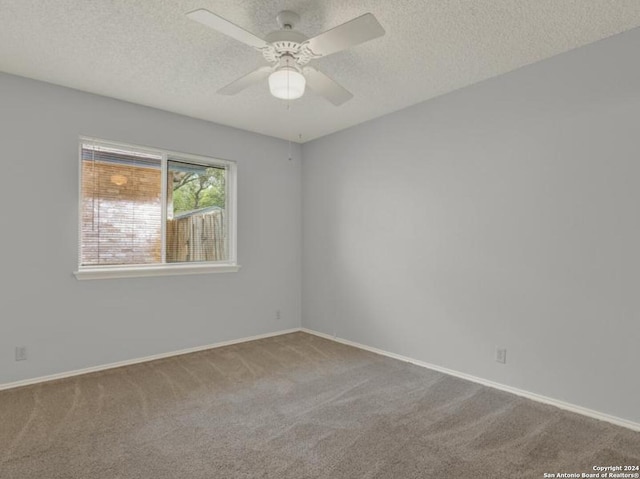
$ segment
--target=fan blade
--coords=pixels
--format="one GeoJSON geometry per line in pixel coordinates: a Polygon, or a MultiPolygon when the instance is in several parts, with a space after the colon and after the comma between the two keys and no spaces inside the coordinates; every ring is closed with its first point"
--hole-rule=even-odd
{"type": "Polygon", "coordinates": [[[317,55],[326,56],[384,35],[385,31],[373,14],[368,13],[363,15],[316,36],[310,39],[306,42],[312,52],[317,55]]]}
{"type": "Polygon", "coordinates": [[[252,33],[247,31],[242,28],[223,18],[205,9],[199,9],[186,14],[189,18],[241,42],[258,49],[265,47],[267,43],[252,33]]]}
{"type": "Polygon", "coordinates": [[[303,71],[306,78],[306,83],[309,88],[317,94],[325,98],[335,105],[338,106],[344,103],[353,97],[351,93],[328,76],[313,67],[305,67],[303,71]]]}
{"type": "Polygon", "coordinates": [[[272,67],[265,66],[253,71],[218,90],[217,93],[225,95],[233,95],[241,91],[254,84],[258,83],[268,77],[272,70],[272,67]]]}

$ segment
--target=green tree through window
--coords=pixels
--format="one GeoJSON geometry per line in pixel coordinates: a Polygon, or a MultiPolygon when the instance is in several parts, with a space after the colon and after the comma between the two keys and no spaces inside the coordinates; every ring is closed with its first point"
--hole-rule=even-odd
{"type": "Polygon", "coordinates": [[[201,167],[196,169],[191,165],[185,165],[175,162],[170,162],[170,171],[173,182],[173,193],[172,197],[174,214],[178,214],[214,206],[224,209],[226,192],[225,175],[226,171],[221,168],[201,167]]]}

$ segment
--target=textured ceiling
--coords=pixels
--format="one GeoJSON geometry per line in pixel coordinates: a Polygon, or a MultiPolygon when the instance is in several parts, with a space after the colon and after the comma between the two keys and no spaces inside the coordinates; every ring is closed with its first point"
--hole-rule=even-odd
{"type": "Polygon", "coordinates": [[[0,67],[2,71],[33,78],[294,141],[307,141],[382,115],[640,25],[640,1],[634,0],[275,0],[0,0],[0,67]],[[217,89],[265,63],[258,51],[187,19],[185,12],[204,7],[260,36],[278,28],[274,18],[280,10],[289,9],[301,14],[297,29],[310,37],[369,11],[375,15],[387,32],[383,37],[325,58],[314,60],[313,64],[352,92],[356,97],[338,108],[311,92],[287,105],[269,94],[266,81],[229,98],[215,93],[217,89]]]}

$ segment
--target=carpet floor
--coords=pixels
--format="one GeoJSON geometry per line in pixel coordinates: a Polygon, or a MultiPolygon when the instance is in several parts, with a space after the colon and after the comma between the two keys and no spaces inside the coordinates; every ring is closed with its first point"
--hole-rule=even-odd
{"type": "Polygon", "coordinates": [[[0,477],[4,479],[121,479],[271,478],[278,479],[431,478],[543,478],[545,473],[593,473],[593,466],[640,465],[640,434],[446,375],[300,332],[266,339],[0,392],[0,477]]]}

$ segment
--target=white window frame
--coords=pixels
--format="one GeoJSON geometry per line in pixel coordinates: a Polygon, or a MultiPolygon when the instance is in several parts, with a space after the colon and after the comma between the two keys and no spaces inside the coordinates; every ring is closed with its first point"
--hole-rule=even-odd
{"type": "Polygon", "coordinates": [[[152,147],[148,147],[84,136],[80,136],[78,146],[79,155],[78,218],[78,269],[73,273],[78,280],[108,279],[138,277],[237,272],[241,267],[237,264],[237,165],[235,161],[178,152],[152,147]],[[114,148],[121,148],[134,152],[161,155],[161,181],[162,223],[161,227],[162,243],[162,263],[155,264],[82,266],[82,147],[83,143],[89,143],[99,146],[114,148]],[[167,166],[170,159],[192,161],[198,164],[225,167],[227,171],[225,207],[227,228],[229,259],[225,261],[169,263],[165,262],[166,237],[167,191],[167,166]]]}

